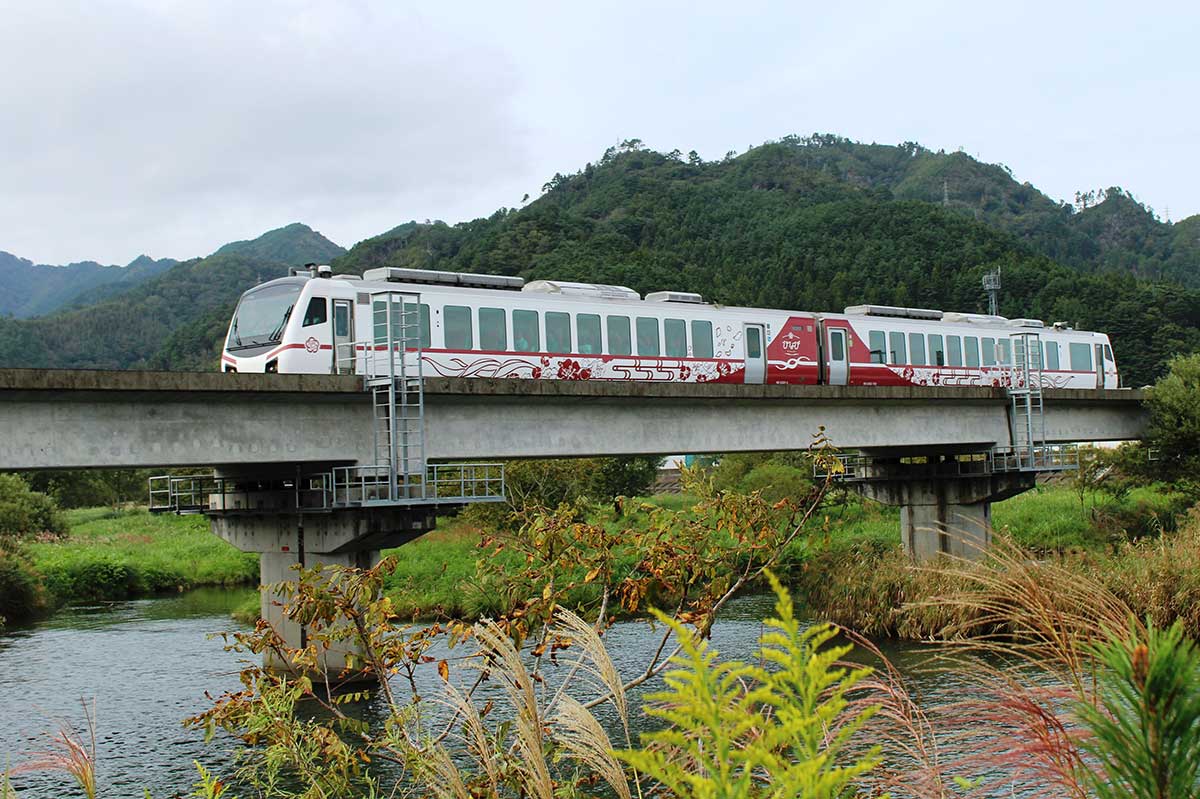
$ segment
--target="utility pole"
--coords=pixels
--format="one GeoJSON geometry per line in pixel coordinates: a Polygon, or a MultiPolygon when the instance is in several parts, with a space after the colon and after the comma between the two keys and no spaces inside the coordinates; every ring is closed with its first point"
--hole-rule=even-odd
{"type": "Polygon", "coordinates": [[[982,285],[989,298],[989,314],[995,316],[999,315],[998,307],[1001,284],[1000,270],[998,266],[996,269],[985,274],[982,279],[982,285]]]}

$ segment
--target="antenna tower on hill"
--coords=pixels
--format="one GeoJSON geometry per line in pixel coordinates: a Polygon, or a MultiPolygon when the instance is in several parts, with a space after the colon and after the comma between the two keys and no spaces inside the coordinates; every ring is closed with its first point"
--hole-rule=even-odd
{"type": "Polygon", "coordinates": [[[999,315],[998,305],[1001,286],[1000,270],[998,266],[996,269],[985,274],[982,279],[982,285],[985,292],[987,292],[989,300],[989,314],[994,316],[999,315]]]}

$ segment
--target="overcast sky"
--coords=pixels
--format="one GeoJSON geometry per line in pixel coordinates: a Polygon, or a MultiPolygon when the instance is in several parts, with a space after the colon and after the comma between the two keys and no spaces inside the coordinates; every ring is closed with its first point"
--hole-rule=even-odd
{"type": "Polygon", "coordinates": [[[413,218],[462,221],[518,204],[556,172],[573,172],[620,140],[637,136],[659,151],[694,149],[708,159],[792,133],[828,132],[883,144],[911,140],[1001,163],[1059,200],[1083,189],[1120,185],[1172,220],[1200,212],[1200,4],[1115,2],[695,3],[494,3],[131,1],[0,0],[0,248],[45,264],[88,259],[124,264],[140,253],[186,259],[293,221],[303,221],[345,247],[413,218]]]}

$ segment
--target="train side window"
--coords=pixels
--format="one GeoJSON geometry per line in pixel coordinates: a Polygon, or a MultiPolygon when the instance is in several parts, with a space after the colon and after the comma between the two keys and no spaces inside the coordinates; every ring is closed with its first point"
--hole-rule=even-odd
{"type": "Polygon", "coordinates": [[[632,355],[632,342],[630,320],[628,316],[607,316],[606,320],[608,341],[608,350],[610,355],[632,355]]]}
{"type": "Polygon", "coordinates": [[[892,364],[907,364],[907,359],[905,337],[903,332],[898,332],[892,331],[889,335],[890,353],[888,362],[892,364]]]}
{"type": "Polygon", "coordinates": [[[1115,363],[1115,361],[1111,347],[1109,344],[1105,344],[1103,349],[1105,361],[1111,363],[1115,363]]]}
{"type": "Polygon", "coordinates": [[[1006,339],[997,339],[997,360],[1000,365],[1008,365],[1011,363],[1010,354],[1010,342],[1006,339]]]}
{"type": "Polygon", "coordinates": [[[579,354],[592,355],[601,353],[602,349],[601,329],[600,316],[595,314],[576,314],[576,327],[578,350],[579,354]]]}
{"type": "Polygon", "coordinates": [[[444,328],[444,343],[446,348],[452,350],[469,350],[473,348],[472,314],[470,307],[446,305],[443,310],[444,328]]]}
{"type": "Polygon", "coordinates": [[[637,350],[639,356],[660,356],[659,320],[657,318],[645,317],[637,317],[636,321],[637,335],[637,350]]]}
{"type": "MultiPolygon", "coordinates": [[[[549,353],[563,354],[571,352],[570,314],[562,312],[545,312],[546,348],[549,353]]],[[[599,339],[598,317],[596,318],[596,334],[599,339]]]]}
{"type": "Polygon", "coordinates": [[[963,358],[961,337],[957,336],[947,336],[946,339],[947,346],[948,364],[953,367],[959,367],[963,365],[963,358]]]}
{"type": "Polygon", "coordinates": [[[942,334],[931,334],[928,336],[929,356],[929,364],[935,366],[946,366],[943,338],[942,334]]]}
{"type": "Polygon", "coordinates": [[[513,333],[514,349],[519,352],[538,352],[540,348],[540,336],[538,315],[537,311],[521,310],[513,310],[513,333]]]}
{"type": "Polygon", "coordinates": [[[506,313],[504,309],[491,307],[481,307],[478,312],[479,320],[479,333],[480,349],[486,351],[507,351],[507,334],[506,313]]]}
{"type": "Polygon", "coordinates": [[[1086,343],[1069,343],[1069,349],[1070,365],[1072,371],[1089,372],[1093,370],[1092,351],[1090,344],[1086,343]]]}
{"type": "Polygon", "coordinates": [[[926,365],[925,346],[925,339],[924,334],[918,333],[909,333],[909,348],[911,355],[911,363],[914,365],[926,365]]]}
{"type": "Polygon", "coordinates": [[[686,324],[684,320],[678,319],[664,319],[664,337],[665,353],[667,357],[678,358],[687,357],[687,345],[686,324]]]}
{"type": "Polygon", "coordinates": [[[982,364],[985,366],[992,366],[996,365],[995,340],[990,338],[982,338],[982,364]]]}
{"type": "MultiPolygon", "coordinates": [[[[834,335],[831,331],[830,338],[830,360],[836,362],[841,362],[845,360],[845,351],[844,349],[845,335],[834,335]]],[[[840,329],[836,329],[840,332],[840,329]]]]}
{"type": "Polygon", "coordinates": [[[302,326],[307,327],[325,323],[328,321],[327,310],[327,302],[325,297],[312,297],[305,313],[302,326]]]}
{"type": "Polygon", "coordinates": [[[1045,351],[1046,368],[1051,371],[1058,371],[1060,367],[1059,347],[1057,342],[1048,341],[1042,343],[1045,351]]]}
{"type": "Polygon", "coordinates": [[[886,340],[884,332],[880,331],[869,331],[870,363],[886,363],[886,340]]]}
{"type": "Polygon", "coordinates": [[[427,349],[432,346],[431,335],[431,322],[430,305],[422,303],[419,307],[419,322],[420,348],[427,349]]]}
{"type": "Polygon", "coordinates": [[[693,320],[691,324],[692,344],[693,357],[700,358],[712,358],[714,352],[712,323],[708,321],[693,320]]]}
{"type": "Polygon", "coordinates": [[[762,357],[762,349],[760,328],[755,326],[746,327],[746,357],[750,359],[758,359],[762,357]]]}
{"type": "Polygon", "coordinates": [[[977,368],[980,364],[978,338],[973,336],[964,336],[965,362],[965,366],[977,368]]]}

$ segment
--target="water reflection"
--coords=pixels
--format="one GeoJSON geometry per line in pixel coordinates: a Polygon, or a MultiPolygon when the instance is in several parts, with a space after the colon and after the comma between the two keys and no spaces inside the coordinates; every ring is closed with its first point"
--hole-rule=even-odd
{"type": "MultiPolygon", "coordinates": [[[[208,635],[241,627],[228,614],[248,597],[248,590],[206,589],[163,598],[71,608],[34,627],[0,635],[0,759],[16,764],[24,753],[44,748],[48,737],[63,719],[77,724],[82,718],[80,698],[96,698],[100,795],[139,798],[147,787],[157,799],[186,793],[195,778],[193,759],[221,770],[231,764],[232,742],[222,738],[205,747],[200,732],[182,729],[181,720],[208,707],[205,695],[238,689],[239,656],[222,651],[223,642],[208,635]]],[[[960,700],[973,688],[967,676],[934,669],[938,649],[892,642],[881,647],[928,707],[960,700]]],[[[713,644],[724,658],[752,658],[763,630],[762,619],[773,612],[773,597],[760,595],[734,599],[713,629],[713,644]]],[[[642,672],[664,629],[641,621],[616,624],[606,635],[607,647],[624,680],[642,672]]],[[[62,797],[66,783],[62,774],[26,774],[13,782],[24,799],[62,797]]],[[[416,687],[427,696],[441,689],[435,663],[419,669],[416,687]]],[[[369,721],[382,721],[387,711],[379,697],[348,710],[369,721]]],[[[552,691],[568,670],[574,655],[567,651],[559,667],[546,669],[547,689],[552,691]]],[[[621,746],[618,721],[611,706],[602,706],[596,713],[621,746]]],[[[500,681],[484,683],[476,694],[482,702],[494,697],[502,708],[500,681]]],[[[441,643],[431,654],[455,662],[470,652],[469,648],[448,649],[441,643]]],[[[645,693],[660,687],[652,681],[632,691],[629,706],[639,710],[645,693]]],[[[461,668],[451,672],[461,685],[471,680],[475,673],[461,668]]],[[[651,722],[635,712],[633,738],[651,722]]],[[[857,654],[864,663],[872,660],[865,652],[857,654]]]]}

